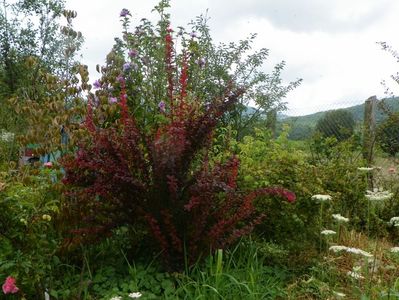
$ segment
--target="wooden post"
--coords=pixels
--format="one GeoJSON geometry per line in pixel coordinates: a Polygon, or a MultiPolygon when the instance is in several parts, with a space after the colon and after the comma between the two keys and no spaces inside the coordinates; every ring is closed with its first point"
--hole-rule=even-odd
{"type": "Polygon", "coordinates": [[[373,162],[374,147],[376,136],[375,130],[376,130],[375,110],[378,99],[377,101],[376,95],[368,98],[365,102],[364,118],[363,133],[363,157],[367,162],[368,166],[371,166],[373,162]]]}

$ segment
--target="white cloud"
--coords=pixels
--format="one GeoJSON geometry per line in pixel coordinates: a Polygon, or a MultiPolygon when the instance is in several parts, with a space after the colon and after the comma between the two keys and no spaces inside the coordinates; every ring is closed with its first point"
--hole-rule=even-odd
{"type": "MultiPolygon", "coordinates": [[[[271,71],[274,64],[284,59],[287,63],[283,76],[286,81],[304,78],[303,84],[287,97],[291,114],[301,114],[361,103],[371,95],[383,96],[383,89],[379,82],[384,79],[389,80],[389,76],[398,70],[399,66],[389,54],[381,50],[376,41],[386,41],[399,51],[399,37],[397,33],[399,8],[399,0],[341,0],[331,1],[309,0],[304,1],[290,0],[273,1],[269,0],[220,0],[216,1],[204,0],[191,1],[175,0],[171,2],[172,26],[186,25],[192,19],[209,9],[211,33],[215,41],[236,41],[245,37],[250,33],[258,33],[256,48],[265,47],[270,49],[270,58],[264,69],[271,71]]],[[[93,80],[95,76],[95,64],[102,63],[113,44],[115,36],[120,36],[119,11],[125,7],[131,11],[134,18],[133,23],[144,17],[156,20],[156,13],[149,13],[158,1],[98,0],[94,2],[71,0],[67,0],[67,6],[79,12],[74,27],[81,30],[86,40],[83,51],[84,61],[89,65],[93,80]]],[[[391,85],[395,94],[399,94],[399,86],[391,85]]]]}

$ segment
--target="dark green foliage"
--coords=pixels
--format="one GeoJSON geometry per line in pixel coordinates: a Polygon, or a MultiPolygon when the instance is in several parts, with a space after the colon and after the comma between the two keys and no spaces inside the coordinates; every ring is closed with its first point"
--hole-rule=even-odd
{"type": "Polygon", "coordinates": [[[58,213],[60,192],[53,180],[61,175],[54,170],[48,169],[35,170],[36,175],[29,174],[26,168],[21,174],[14,172],[0,172],[0,280],[11,274],[18,279],[18,286],[26,293],[32,295],[42,295],[47,284],[51,281],[53,262],[58,258],[54,257],[60,238],[54,227],[52,219],[58,213]]]}
{"type": "Polygon", "coordinates": [[[395,156],[399,151],[399,113],[394,113],[389,116],[387,120],[386,120],[379,126],[378,131],[377,138],[378,136],[378,142],[382,150],[391,156],[395,156]]]}
{"type": "Polygon", "coordinates": [[[355,122],[352,113],[346,110],[342,109],[337,110],[329,111],[318,121],[316,127],[316,131],[320,132],[324,137],[335,137],[338,141],[342,141],[347,139],[354,134],[354,130],[355,122]]]}

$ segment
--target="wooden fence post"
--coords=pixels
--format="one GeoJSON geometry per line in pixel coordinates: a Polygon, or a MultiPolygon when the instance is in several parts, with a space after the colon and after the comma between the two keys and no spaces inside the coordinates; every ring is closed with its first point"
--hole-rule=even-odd
{"type": "Polygon", "coordinates": [[[365,102],[364,118],[363,133],[363,152],[362,150],[363,157],[367,162],[368,166],[372,166],[374,155],[374,147],[376,136],[376,127],[375,112],[377,101],[378,101],[376,95],[368,98],[365,102]]]}

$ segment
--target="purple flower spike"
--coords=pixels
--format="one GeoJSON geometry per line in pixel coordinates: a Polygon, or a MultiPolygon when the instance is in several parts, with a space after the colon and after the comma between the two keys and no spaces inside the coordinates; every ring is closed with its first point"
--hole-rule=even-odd
{"type": "Polygon", "coordinates": [[[162,102],[159,102],[158,107],[159,109],[163,114],[166,110],[166,106],[164,101],[160,101],[162,102]]]}
{"type": "Polygon", "coordinates": [[[133,49],[128,52],[129,57],[133,58],[137,57],[138,53],[139,52],[135,49],[133,49]]]}
{"type": "Polygon", "coordinates": [[[93,84],[94,88],[98,89],[101,88],[102,85],[101,84],[99,80],[95,80],[93,84]]]}
{"type": "Polygon", "coordinates": [[[109,103],[112,104],[119,102],[117,101],[119,100],[115,97],[110,97],[109,99],[109,103]]]}
{"type": "Polygon", "coordinates": [[[197,64],[198,64],[200,68],[203,68],[204,67],[206,63],[206,59],[205,58],[201,58],[195,61],[197,64]]]}
{"type": "Polygon", "coordinates": [[[196,31],[195,33],[194,31],[190,33],[191,38],[196,38],[197,36],[196,31]]]}
{"type": "Polygon", "coordinates": [[[130,11],[128,10],[129,9],[123,8],[120,13],[120,17],[128,17],[126,16],[130,15],[130,11]]]}
{"type": "Polygon", "coordinates": [[[125,80],[123,76],[121,75],[119,75],[116,79],[118,82],[122,84],[123,83],[125,83],[125,80]]]}
{"type": "Polygon", "coordinates": [[[124,64],[123,65],[123,71],[126,72],[130,70],[132,66],[130,63],[126,63],[124,64]]]}

